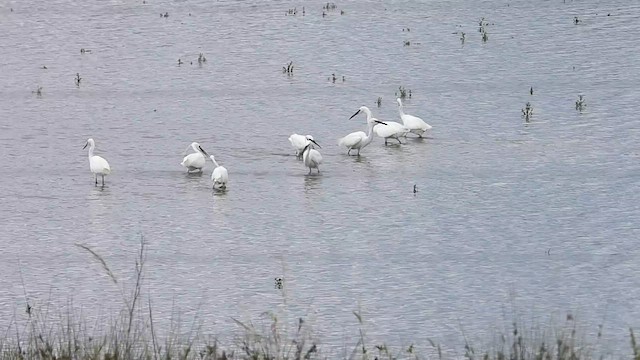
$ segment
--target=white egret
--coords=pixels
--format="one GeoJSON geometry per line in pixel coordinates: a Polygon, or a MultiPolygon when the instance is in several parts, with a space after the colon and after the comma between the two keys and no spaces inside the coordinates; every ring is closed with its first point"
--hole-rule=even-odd
{"type": "Polygon", "coordinates": [[[307,140],[313,140],[313,137],[310,135],[301,135],[294,133],[287,139],[290,141],[291,145],[296,151],[296,156],[300,157],[301,155],[302,157],[302,151],[305,147],[307,144],[307,140]]]}
{"type": "Polygon", "coordinates": [[[196,152],[188,155],[183,158],[181,165],[187,168],[188,172],[196,170],[202,172],[202,169],[205,165],[205,155],[208,155],[206,151],[196,142],[194,142],[189,145],[185,151],[190,147],[196,152]]]}
{"type": "Polygon", "coordinates": [[[358,150],[357,156],[359,156],[361,149],[367,146],[371,142],[373,138],[372,134],[373,128],[376,123],[386,125],[386,123],[380,121],[372,117],[370,109],[366,106],[362,106],[356,113],[352,115],[349,119],[351,119],[357,115],[361,112],[365,112],[367,119],[367,132],[359,131],[351,133],[340,139],[338,143],[341,146],[345,146],[348,150],[348,155],[350,155],[350,151],[354,149],[358,150]]]}
{"type": "Polygon", "coordinates": [[[397,98],[397,102],[399,107],[399,111],[400,117],[405,127],[407,127],[411,133],[413,133],[421,137],[423,133],[432,128],[432,127],[420,118],[415,116],[404,113],[403,108],[402,100],[399,98],[397,98]]]}
{"type": "Polygon", "coordinates": [[[403,125],[397,122],[389,121],[385,121],[387,126],[383,126],[380,124],[375,125],[373,129],[374,133],[378,136],[384,138],[386,146],[388,139],[396,139],[401,145],[402,143],[399,138],[405,136],[409,131],[409,129],[403,125]]]}
{"type": "Polygon", "coordinates": [[[90,170],[95,176],[95,185],[99,184],[98,183],[98,175],[101,175],[102,179],[102,186],[104,186],[104,179],[105,175],[109,175],[111,171],[110,167],[107,161],[103,158],[94,154],[95,144],[94,140],[90,137],[83,148],[83,149],[89,146],[88,154],[90,166],[90,170]]]}
{"type": "Polygon", "coordinates": [[[228,171],[224,166],[220,166],[216,161],[213,155],[210,155],[210,159],[211,159],[215,166],[211,176],[211,179],[213,183],[213,188],[217,190],[222,190],[226,189],[228,181],[228,171]]]}
{"type": "Polygon", "coordinates": [[[321,148],[319,144],[312,139],[307,139],[306,144],[302,152],[303,154],[303,160],[306,167],[309,167],[309,175],[312,171],[312,168],[316,168],[318,173],[320,173],[319,166],[322,162],[322,157],[319,151],[315,150],[312,144],[314,144],[321,148]]]}

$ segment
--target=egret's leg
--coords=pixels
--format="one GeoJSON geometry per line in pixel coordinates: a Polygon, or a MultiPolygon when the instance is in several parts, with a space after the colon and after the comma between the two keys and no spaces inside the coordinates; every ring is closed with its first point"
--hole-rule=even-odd
{"type": "Polygon", "coordinates": [[[98,183],[97,174],[95,174],[95,184],[97,187],[98,183]]]}
{"type": "Polygon", "coordinates": [[[310,166],[309,170],[309,174],[308,172],[309,176],[311,174],[312,168],[310,166]]]}
{"type": "Polygon", "coordinates": [[[105,184],[104,179],[104,173],[102,176],[102,186],[106,185],[105,184]]]}
{"type": "Polygon", "coordinates": [[[385,138],[385,146],[387,146],[387,138],[385,138]]]}
{"type": "Polygon", "coordinates": [[[350,155],[350,151],[353,149],[349,148],[348,151],[348,155],[350,155]]]}
{"type": "Polygon", "coordinates": [[[396,138],[399,143],[402,144],[402,143],[399,138],[400,137],[396,138]]]}

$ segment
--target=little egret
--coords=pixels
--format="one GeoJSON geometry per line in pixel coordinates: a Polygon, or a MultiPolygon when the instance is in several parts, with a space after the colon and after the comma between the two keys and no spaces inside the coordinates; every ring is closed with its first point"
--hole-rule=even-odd
{"type": "Polygon", "coordinates": [[[90,170],[95,176],[95,184],[97,187],[98,181],[98,175],[102,175],[102,186],[104,186],[104,179],[105,175],[109,175],[111,171],[108,162],[103,158],[94,154],[95,144],[94,140],[90,137],[83,148],[84,149],[89,146],[88,154],[90,166],[90,170]]]}
{"type": "Polygon", "coordinates": [[[423,133],[432,128],[432,127],[420,118],[415,116],[404,113],[403,108],[402,100],[399,98],[397,98],[397,102],[399,107],[399,111],[400,117],[405,127],[407,127],[411,133],[413,133],[421,137],[423,133]]]}
{"type": "Polygon", "coordinates": [[[210,159],[211,159],[215,166],[211,176],[211,180],[213,181],[213,188],[217,190],[225,190],[227,186],[228,178],[228,171],[224,166],[220,166],[216,161],[213,155],[210,155],[210,159]]]}
{"type": "Polygon", "coordinates": [[[372,117],[370,109],[366,106],[362,106],[356,113],[352,115],[349,119],[351,119],[357,115],[361,112],[365,113],[367,117],[367,132],[359,131],[351,133],[340,139],[338,143],[341,146],[345,146],[348,150],[348,155],[350,155],[350,151],[354,149],[358,150],[357,156],[361,155],[360,154],[360,150],[365,147],[371,142],[373,138],[372,134],[373,128],[376,123],[386,125],[386,123],[380,121],[372,117]]]}
{"type": "Polygon", "coordinates": [[[188,173],[195,170],[202,172],[202,169],[205,165],[205,155],[208,155],[206,151],[196,142],[194,142],[189,145],[185,151],[191,147],[197,153],[192,153],[184,157],[181,165],[187,168],[188,173]]]}
{"type": "Polygon", "coordinates": [[[291,145],[296,151],[296,156],[298,157],[302,156],[302,151],[305,147],[307,144],[307,140],[313,140],[313,138],[310,134],[305,136],[294,133],[287,139],[290,141],[291,145]]]}
{"type": "Polygon", "coordinates": [[[309,167],[309,174],[311,174],[312,168],[316,168],[318,173],[320,173],[319,166],[322,162],[322,157],[319,151],[318,151],[313,148],[313,144],[314,144],[321,148],[319,144],[312,139],[306,139],[306,145],[302,151],[303,155],[303,160],[306,167],[309,167]]]}
{"type": "Polygon", "coordinates": [[[395,139],[401,144],[402,144],[399,138],[405,136],[409,131],[409,129],[403,125],[397,122],[390,121],[386,121],[386,126],[379,124],[374,126],[373,131],[377,136],[384,138],[386,147],[389,138],[395,139]]]}

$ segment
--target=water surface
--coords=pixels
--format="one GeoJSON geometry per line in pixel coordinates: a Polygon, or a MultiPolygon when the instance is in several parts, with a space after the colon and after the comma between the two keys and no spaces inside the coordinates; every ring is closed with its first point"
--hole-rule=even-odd
{"type": "Polygon", "coordinates": [[[459,350],[462,334],[484,343],[511,318],[512,309],[539,323],[571,311],[593,333],[604,324],[604,352],[627,352],[626,328],[639,326],[639,226],[637,90],[640,6],[628,1],[426,1],[363,1],[342,3],[322,18],[322,1],[135,1],[71,2],[56,0],[44,3],[8,1],[0,5],[0,129],[0,217],[2,225],[0,264],[0,317],[2,324],[22,315],[26,293],[32,303],[65,307],[71,297],[88,318],[122,309],[120,293],[89,254],[73,244],[86,244],[103,256],[116,275],[128,285],[141,235],[148,243],[145,294],[151,295],[158,322],[167,326],[177,311],[186,324],[196,315],[208,331],[225,338],[237,328],[229,316],[248,319],[285,304],[291,317],[306,316],[324,342],[338,346],[355,344],[357,322],[351,311],[361,309],[374,342],[427,344],[427,337],[459,350]],[[378,119],[398,121],[394,95],[400,85],[413,91],[404,108],[434,126],[427,139],[409,139],[401,146],[386,146],[378,137],[356,159],[337,146],[337,138],[364,128],[364,116],[347,120],[362,104],[370,107],[378,119]],[[202,176],[189,175],[179,166],[185,146],[197,141],[230,171],[229,192],[213,195],[210,186],[211,162],[202,176]],[[293,133],[310,134],[322,145],[322,174],[309,176],[303,164],[294,157],[286,137],[293,133]],[[108,159],[113,170],[104,188],[94,186],[83,144],[91,136],[97,143],[96,153],[108,159]],[[535,113],[528,124],[521,117],[521,110],[530,101],[535,113]],[[477,30],[481,16],[487,21],[488,42],[477,30]],[[274,289],[274,277],[285,277],[286,293],[274,289]],[[583,94],[588,106],[580,113],[573,103],[583,94]],[[290,60],[295,64],[293,77],[280,72],[290,60]],[[200,66],[196,60],[202,51],[208,61],[200,66]],[[299,10],[297,16],[284,16],[293,6],[299,10]],[[80,87],[73,82],[77,72],[82,78],[80,87]],[[41,85],[42,96],[32,93],[41,85]]]}

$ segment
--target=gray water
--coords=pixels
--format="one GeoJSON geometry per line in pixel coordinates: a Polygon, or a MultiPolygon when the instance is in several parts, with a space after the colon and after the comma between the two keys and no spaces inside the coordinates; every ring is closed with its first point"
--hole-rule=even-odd
{"type": "Polygon", "coordinates": [[[516,313],[531,321],[544,323],[571,312],[592,335],[602,323],[605,353],[629,353],[627,327],[640,327],[639,226],[638,101],[640,6],[632,1],[384,1],[337,2],[338,10],[321,17],[323,2],[167,0],[55,1],[4,1],[0,6],[0,224],[0,324],[24,318],[25,292],[32,305],[65,308],[71,299],[87,318],[113,313],[122,308],[121,294],[90,255],[73,244],[84,244],[101,254],[121,281],[129,285],[141,236],[148,242],[145,294],[152,298],[156,322],[167,325],[178,314],[187,325],[195,316],[209,333],[224,337],[238,329],[230,317],[257,320],[262,312],[287,307],[288,315],[308,317],[322,342],[335,345],[355,345],[358,324],[351,311],[361,309],[372,342],[427,344],[427,337],[457,350],[463,335],[484,344],[516,313]],[[404,111],[421,117],[433,126],[427,138],[387,147],[378,137],[356,159],[337,145],[337,138],[365,128],[364,115],[347,120],[361,105],[368,105],[379,120],[399,121],[393,95],[401,85],[413,91],[404,111]],[[179,164],[190,142],[197,141],[230,171],[229,191],[222,194],[211,191],[211,161],[202,176],[188,175],[179,164]],[[286,139],[293,132],[312,135],[322,146],[321,174],[309,176],[286,139]],[[104,188],[94,186],[83,144],[91,136],[97,143],[96,153],[109,160],[112,170],[104,188]],[[530,123],[520,116],[527,101],[535,108],[530,123]],[[489,40],[483,43],[477,22],[484,16],[489,40]],[[579,94],[584,94],[587,106],[581,113],[574,108],[579,94]],[[274,288],[274,277],[285,278],[286,293],[274,288]],[[293,60],[294,76],[283,75],[281,67],[293,60]],[[200,67],[196,60],[201,51],[208,60],[200,67]],[[76,72],[83,78],[79,87],[73,82],[76,72]],[[297,16],[284,16],[294,6],[297,16]],[[32,93],[41,85],[42,96],[32,93]]]}

